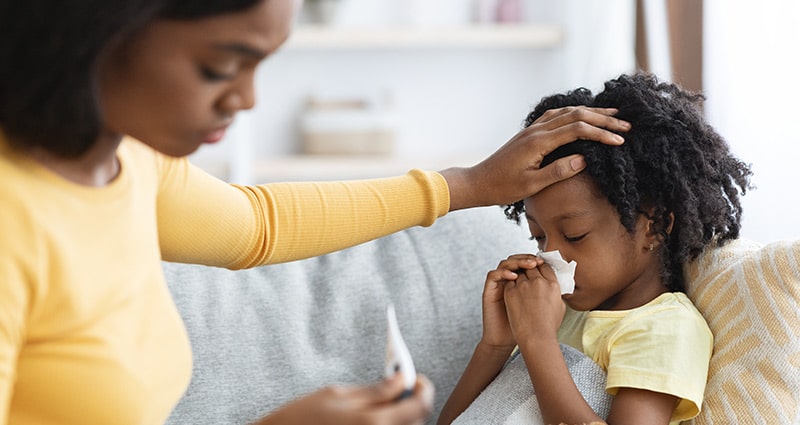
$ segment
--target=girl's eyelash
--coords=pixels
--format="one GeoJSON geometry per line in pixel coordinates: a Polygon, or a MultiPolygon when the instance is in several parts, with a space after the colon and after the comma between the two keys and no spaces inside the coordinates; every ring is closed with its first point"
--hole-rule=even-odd
{"type": "Polygon", "coordinates": [[[565,239],[569,242],[577,242],[583,239],[587,234],[583,234],[575,237],[569,237],[565,236],[565,239]]]}
{"type": "MultiPolygon", "coordinates": [[[[577,242],[583,239],[588,233],[587,234],[583,234],[575,237],[570,237],[564,236],[564,239],[569,242],[577,242]]],[[[532,241],[541,242],[547,238],[543,236],[535,236],[531,235],[528,239],[532,241]]]]}

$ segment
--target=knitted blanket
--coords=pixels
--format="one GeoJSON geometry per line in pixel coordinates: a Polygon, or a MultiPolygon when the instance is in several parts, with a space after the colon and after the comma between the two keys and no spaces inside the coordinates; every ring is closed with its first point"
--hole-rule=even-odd
{"type": "MultiPolygon", "coordinates": [[[[454,421],[452,425],[477,425],[494,424],[513,425],[517,424],[536,425],[543,424],[541,413],[522,355],[518,354],[511,358],[499,375],[463,413],[454,421]]],[[[600,417],[606,418],[611,404],[612,396],[605,392],[606,374],[597,364],[578,350],[562,344],[561,348],[569,370],[577,386],[584,398],[600,417]]]]}

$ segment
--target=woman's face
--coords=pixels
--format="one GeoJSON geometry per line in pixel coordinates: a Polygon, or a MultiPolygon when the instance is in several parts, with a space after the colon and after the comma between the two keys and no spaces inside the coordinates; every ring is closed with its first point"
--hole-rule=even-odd
{"type": "Polygon", "coordinates": [[[251,108],[254,104],[254,75],[258,64],[285,41],[290,31],[293,7],[292,0],[263,0],[248,10],[194,20],[159,20],[148,25],[127,42],[112,50],[98,68],[101,105],[105,129],[113,134],[127,134],[168,155],[183,156],[193,152],[205,143],[214,143],[220,140],[238,111],[251,108]]]}
{"type": "Polygon", "coordinates": [[[579,175],[552,185],[524,201],[526,217],[531,234],[536,240],[541,251],[559,250],[565,261],[577,261],[574,293],[562,297],[572,309],[583,311],[596,309],[611,310],[628,309],[642,305],[653,298],[653,294],[663,292],[657,250],[650,251],[650,242],[656,240],[648,236],[648,221],[643,215],[638,219],[634,234],[630,233],[622,224],[615,208],[599,191],[595,184],[584,174],[579,175]]]}

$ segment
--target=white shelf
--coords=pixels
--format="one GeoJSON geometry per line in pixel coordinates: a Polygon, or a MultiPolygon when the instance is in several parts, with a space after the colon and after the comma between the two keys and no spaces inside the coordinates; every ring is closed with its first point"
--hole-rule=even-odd
{"type": "Polygon", "coordinates": [[[391,49],[416,48],[551,48],[560,46],[563,39],[562,29],[557,26],[540,24],[505,24],[501,25],[473,25],[461,27],[428,28],[422,27],[343,28],[305,25],[297,27],[288,40],[286,48],[291,50],[336,49],[370,49],[374,48],[391,49]]]}
{"type": "Polygon", "coordinates": [[[414,168],[436,171],[455,166],[472,166],[484,158],[402,158],[391,156],[337,156],[315,155],[289,155],[256,161],[253,168],[254,182],[260,183],[288,181],[318,181],[345,180],[386,177],[401,175],[414,168]]]}

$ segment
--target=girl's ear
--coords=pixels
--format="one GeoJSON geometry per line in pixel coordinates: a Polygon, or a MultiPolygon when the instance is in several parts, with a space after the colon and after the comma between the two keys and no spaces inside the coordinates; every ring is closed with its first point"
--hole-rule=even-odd
{"type": "Polygon", "coordinates": [[[667,225],[665,230],[666,234],[671,234],[673,227],[675,219],[674,213],[670,212],[668,216],[668,225],[667,225]]]}
{"type": "Polygon", "coordinates": [[[651,208],[642,214],[646,220],[645,241],[647,249],[651,251],[660,245],[664,240],[664,234],[669,235],[673,229],[675,218],[674,213],[670,212],[667,216],[667,223],[657,223],[656,213],[655,208],[651,208]]]}

